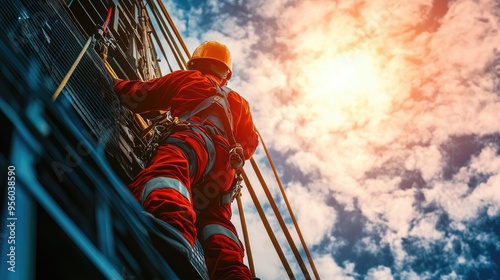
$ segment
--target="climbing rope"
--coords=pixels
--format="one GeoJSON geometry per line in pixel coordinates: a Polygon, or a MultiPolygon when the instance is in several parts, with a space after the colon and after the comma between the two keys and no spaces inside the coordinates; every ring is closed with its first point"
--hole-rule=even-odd
{"type": "Polygon", "coordinates": [[[252,272],[252,276],[254,277],[256,276],[251,249],[248,232],[245,219],[244,210],[241,199],[241,193],[236,197],[240,220],[244,239],[245,247],[247,254],[249,266],[250,271],[252,272]]]}
{"type": "Polygon", "coordinates": [[[90,36],[83,48],[76,59],[71,67],[59,85],[55,91],[52,96],[52,100],[55,101],[67,83],[69,79],[75,70],[77,66],[86,52],[92,41],[93,36],[90,36]]]}
{"type": "MultiPolygon", "coordinates": [[[[190,53],[185,44],[170,16],[165,7],[162,0],[157,0],[158,5],[159,5],[163,12],[169,24],[172,28],[173,31],[176,36],[177,39],[183,48],[183,49],[185,53],[189,58],[190,54],[190,53]]],[[[180,51],[178,47],[176,45],[176,49],[179,54],[180,52],[180,51]]],[[[185,60],[183,65],[186,65],[185,60]]]]}
{"type": "Polygon", "coordinates": [[[247,176],[245,172],[242,172],[242,174],[245,184],[246,185],[250,195],[259,215],[275,249],[282,264],[283,264],[284,268],[290,279],[296,279],[289,264],[273,231],[262,207],[247,176]]]}
{"type": "Polygon", "coordinates": [[[273,210],[275,215],[282,230],[288,243],[289,244],[305,278],[307,279],[311,279],[309,274],[293,240],[278,208],[260,171],[254,159],[250,157],[250,162],[267,197],[270,205],[273,210]]]}
{"type": "MultiPolygon", "coordinates": [[[[164,19],[166,10],[163,11],[163,17],[162,15],[152,0],[147,0],[149,6],[152,11],[154,17],[158,24],[158,26],[174,57],[180,69],[185,69],[186,65],[186,61],[184,57],[181,53],[179,47],[175,44],[175,40],[167,24],[164,19]]],[[[171,25],[170,28],[176,31],[175,25],[171,25]]],[[[189,53],[187,52],[187,56],[189,57],[189,53]]]]}
{"type": "Polygon", "coordinates": [[[314,275],[317,280],[321,279],[320,278],[312,258],[304,239],[299,226],[297,222],[294,214],[287,197],[283,186],[269,152],[263,138],[257,129],[255,129],[259,137],[261,143],[263,147],[267,158],[273,172],[276,180],[279,186],[282,196],[287,207],[289,213],[302,245],[311,267],[314,275]]]}

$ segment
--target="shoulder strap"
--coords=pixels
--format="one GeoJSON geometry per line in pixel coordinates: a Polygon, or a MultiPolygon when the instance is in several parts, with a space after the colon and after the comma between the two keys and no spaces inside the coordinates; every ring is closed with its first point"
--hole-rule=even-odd
{"type": "MultiPolygon", "coordinates": [[[[233,120],[230,108],[230,104],[228,98],[231,89],[226,86],[222,87],[209,78],[209,79],[216,89],[216,95],[208,98],[203,101],[192,111],[183,114],[178,118],[186,120],[195,115],[205,110],[212,108],[212,105],[216,104],[217,106],[221,107],[224,112],[225,116],[220,117],[227,139],[230,145],[229,156],[230,167],[236,170],[236,175],[238,178],[245,161],[243,147],[236,140],[233,128],[233,120]]],[[[209,114],[215,114],[215,112],[209,112],[209,114]]]]}
{"type": "Polygon", "coordinates": [[[231,146],[232,146],[237,143],[234,134],[234,127],[232,115],[230,109],[230,104],[228,98],[229,92],[230,94],[231,89],[225,86],[222,87],[216,84],[216,88],[218,92],[222,95],[222,101],[224,102],[216,102],[224,109],[226,116],[226,121],[223,120],[226,132],[227,133],[231,135],[227,135],[229,141],[231,146]]]}
{"type": "Polygon", "coordinates": [[[229,141],[231,146],[237,143],[233,131],[233,120],[232,115],[230,109],[230,104],[228,98],[228,96],[231,91],[229,87],[224,86],[222,87],[213,81],[209,77],[209,79],[216,89],[216,95],[208,97],[197,105],[193,110],[183,113],[178,119],[186,120],[195,115],[210,108],[212,105],[216,104],[224,110],[225,114],[225,119],[223,116],[222,121],[229,141]]]}
{"type": "Polygon", "coordinates": [[[180,119],[186,120],[195,115],[209,108],[212,104],[217,102],[216,98],[217,99],[220,99],[221,97],[216,95],[215,96],[211,96],[207,98],[197,105],[198,106],[193,109],[194,110],[188,111],[179,116],[179,120],[180,119]]]}

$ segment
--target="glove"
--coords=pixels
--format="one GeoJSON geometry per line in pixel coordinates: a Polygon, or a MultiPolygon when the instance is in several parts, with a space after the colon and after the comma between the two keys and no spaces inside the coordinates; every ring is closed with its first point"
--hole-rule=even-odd
{"type": "Polygon", "coordinates": [[[238,143],[235,143],[231,148],[229,152],[229,164],[232,169],[239,169],[243,167],[245,162],[243,150],[242,146],[238,143]]]}

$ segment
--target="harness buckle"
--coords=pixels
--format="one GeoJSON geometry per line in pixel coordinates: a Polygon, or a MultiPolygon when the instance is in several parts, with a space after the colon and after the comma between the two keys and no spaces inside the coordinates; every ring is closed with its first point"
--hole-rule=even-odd
{"type": "Polygon", "coordinates": [[[144,147],[140,157],[147,164],[151,158],[156,151],[160,143],[166,139],[170,134],[172,134],[175,128],[190,125],[188,122],[181,120],[177,117],[172,117],[170,111],[169,111],[158,116],[153,119],[151,124],[141,133],[140,137],[143,138],[150,132],[152,131],[152,136],[149,140],[144,147]]]}
{"type": "Polygon", "coordinates": [[[231,187],[228,191],[221,195],[219,201],[219,206],[221,206],[232,203],[236,197],[240,195],[242,187],[241,183],[243,180],[242,176],[239,173],[235,175],[235,178],[231,187]]]}

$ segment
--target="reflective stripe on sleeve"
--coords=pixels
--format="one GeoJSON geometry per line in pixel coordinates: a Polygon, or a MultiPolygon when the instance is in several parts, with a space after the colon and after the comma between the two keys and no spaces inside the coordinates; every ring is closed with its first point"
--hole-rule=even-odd
{"type": "Polygon", "coordinates": [[[157,189],[165,188],[169,188],[177,190],[180,193],[190,201],[190,194],[187,188],[179,181],[175,179],[166,177],[159,177],[151,179],[147,182],[143,190],[142,195],[142,203],[144,203],[151,192],[157,189]]]}
{"type": "Polygon", "coordinates": [[[220,234],[225,236],[231,239],[241,248],[242,246],[237,236],[232,231],[221,225],[217,224],[210,224],[206,226],[202,230],[201,234],[201,238],[203,242],[207,240],[210,237],[215,234],[220,234]]]}

